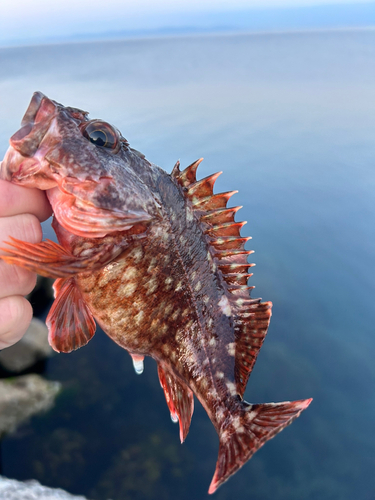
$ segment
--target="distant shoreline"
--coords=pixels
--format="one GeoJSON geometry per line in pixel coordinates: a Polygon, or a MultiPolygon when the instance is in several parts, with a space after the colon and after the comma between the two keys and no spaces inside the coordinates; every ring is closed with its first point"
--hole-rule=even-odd
{"type": "Polygon", "coordinates": [[[165,30],[151,31],[149,33],[142,31],[138,35],[134,33],[112,34],[74,35],[70,37],[63,37],[56,39],[47,39],[43,41],[35,42],[11,43],[0,46],[0,50],[23,48],[42,47],[60,45],[86,44],[93,43],[116,43],[124,41],[160,40],[169,39],[223,37],[250,36],[273,36],[296,35],[304,35],[330,33],[360,32],[375,31],[375,26],[371,25],[369,26],[347,27],[334,27],[276,30],[260,30],[254,31],[217,29],[217,30],[194,30],[171,29],[169,33],[165,33],[165,30]]]}

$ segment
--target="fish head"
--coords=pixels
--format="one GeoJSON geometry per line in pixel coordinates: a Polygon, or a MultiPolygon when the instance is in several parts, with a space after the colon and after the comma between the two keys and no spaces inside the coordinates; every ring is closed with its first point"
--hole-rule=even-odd
{"type": "Polygon", "coordinates": [[[89,120],[87,112],[71,107],[66,107],[48,98],[40,92],[35,92],[21,123],[21,127],[10,139],[10,146],[0,166],[0,178],[21,186],[46,190],[57,220],[65,229],[80,236],[101,237],[111,232],[127,230],[135,226],[144,227],[154,218],[158,217],[159,206],[149,187],[141,179],[137,171],[150,168],[151,164],[141,154],[130,148],[128,142],[115,127],[101,120],[89,120]]]}

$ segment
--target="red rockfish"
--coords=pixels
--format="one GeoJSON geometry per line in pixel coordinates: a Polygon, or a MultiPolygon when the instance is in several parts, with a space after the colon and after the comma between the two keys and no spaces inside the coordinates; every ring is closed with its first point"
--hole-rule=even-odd
{"type": "Polygon", "coordinates": [[[245,244],[250,238],[239,235],[244,222],[235,222],[235,214],[240,207],[227,208],[227,201],[236,192],[212,193],[218,173],[197,181],[196,172],[200,159],[181,171],[178,162],[170,174],[148,161],[145,156],[132,148],[116,128],[101,120],[89,120],[87,112],[71,107],[66,107],[36,92],[22,121],[22,127],[10,138],[10,146],[1,164],[0,177],[16,184],[45,190],[54,212],[53,226],[60,244],[47,240],[37,245],[12,239],[3,260],[56,280],[54,284],[55,299],[47,319],[50,345],[58,352],[69,352],[86,344],[95,334],[95,320],[110,338],[130,353],[137,373],[142,373],[144,356],[151,356],[157,363],[160,382],[173,420],[179,422],[181,443],[187,437],[192,415],[195,395],[204,407],[219,436],[219,454],[209,493],[213,492],[234,473],[266,442],[294,420],[310,404],[311,399],[280,403],[252,404],[243,401],[245,387],[268,329],[272,304],[250,297],[248,282],[250,265],[245,244]]]}

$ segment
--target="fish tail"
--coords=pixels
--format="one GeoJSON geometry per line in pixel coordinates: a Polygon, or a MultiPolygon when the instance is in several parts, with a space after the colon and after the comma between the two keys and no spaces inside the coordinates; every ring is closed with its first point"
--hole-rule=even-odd
{"type": "Polygon", "coordinates": [[[312,399],[307,399],[290,402],[259,404],[250,404],[242,401],[239,407],[228,420],[219,433],[220,441],[218,458],[215,472],[208,493],[211,494],[244,464],[267,441],[273,437],[299,416],[302,411],[308,407],[312,399]]]}

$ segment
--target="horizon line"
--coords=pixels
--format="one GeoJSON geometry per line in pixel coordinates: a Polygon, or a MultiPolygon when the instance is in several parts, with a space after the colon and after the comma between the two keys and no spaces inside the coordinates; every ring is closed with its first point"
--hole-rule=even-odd
{"type": "Polygon", "coordinates": [[[56,39],[55,41],[46,39],[46,41],[18,43],[12,43],[5,45],[0,45],[0,50],[9,49],[40,47],[48,46],[99,43],[111,43],[125,41],[183,38],[231,36],[269,36],[315,34],[334,32],[350,32],[375,31],[375,25],[367,26],[348,26],[313,28],[301,28],[281,30],[231,30],[219,29],[196,31],[192,32],[187,31],[183,33],[161,33],[167,29],[178,29],[165,27],[155,30],[149,30],[149,34],[145,33],[145,30],[140,30],[140,35],[132,34],[111,37],[110,33],[99,35],[92,34],[84,35],[77,34],[66,38],[56,39]]]}

